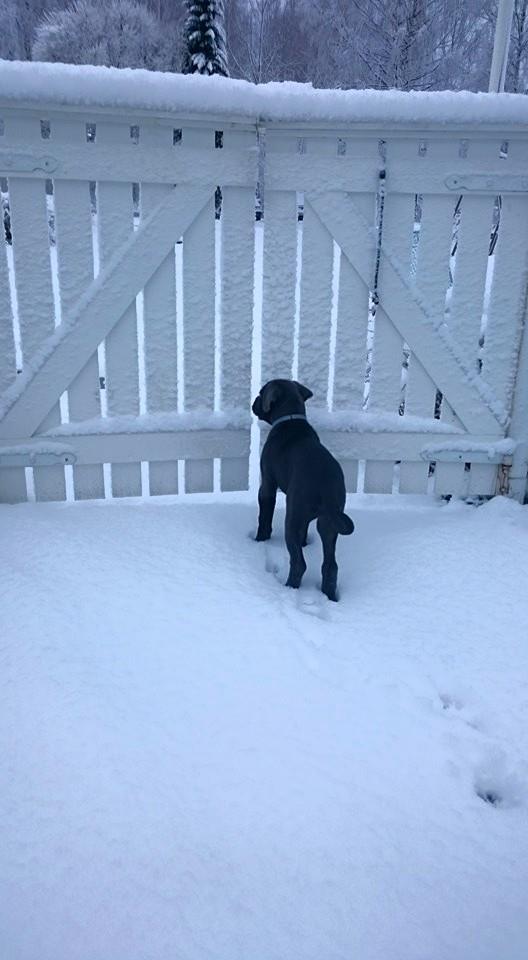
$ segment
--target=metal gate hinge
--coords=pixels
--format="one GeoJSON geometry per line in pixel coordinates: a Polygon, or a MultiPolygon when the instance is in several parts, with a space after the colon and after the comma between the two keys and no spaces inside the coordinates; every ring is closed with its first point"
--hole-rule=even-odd
{"type": "Polygon", "coordinates": [[[50,156],[40,156],[24,153],[20,153],[4,150],[0,150],[0,171],[14,173],[28,173],[41,172],[50,174],[56,171],[59,166],[59,161],[50,156]]]}
{"type": "Polygon", "coordinates": [[[67,465],[76,463],[77,456],[73,448],[54,445],[42,444],[37,445],[32,449],[30,444],[25,445],[14,445],[7,447],[0,447],[0,467],[27,467],[49,465],[67,465]]]}
{"type": "Polygon", "coordinates": [[[497,494],[505,496],[509,495],[509,486],[510,488],[509,478],[512,464],[502,463],[498,465],[497,480],[497,494]]]}
{"type": "Polygon", "coordinates": [[[449,190],[460,192],[479,192],[499,194],[507,193],[528,192],[528,176],[511,174],[455,174],[448,176],[445,180],[445,184],[449,190]]]}

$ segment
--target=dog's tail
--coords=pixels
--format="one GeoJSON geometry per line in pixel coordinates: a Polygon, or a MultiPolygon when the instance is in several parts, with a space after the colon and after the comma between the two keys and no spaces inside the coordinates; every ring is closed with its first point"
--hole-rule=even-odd
{"type": "Polygon", "coordinates": [[[336,532],[342,535],[349,535],[353,533],[354,529],[354,523],[348,515],[341,511],[339,512],[334,512],[326,514],[326,518],[330,521],[336,532]]]}

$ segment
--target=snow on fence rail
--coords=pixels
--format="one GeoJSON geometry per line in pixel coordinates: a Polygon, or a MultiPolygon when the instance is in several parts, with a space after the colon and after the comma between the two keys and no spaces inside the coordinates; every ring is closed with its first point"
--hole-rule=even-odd
{"type": "Polygon", "coordinates": [[[527,470],[528,348],[523,335],[528,247],[528,104],[515,95],[429,94],[318,91],[296,84],[249,85],[239,81],[55,65],[2,63],[0,67],[0,184],[4,224],[0,269],[0,501],[85,498],[248,488],[251,391],[271,376],[297,376],[315,391],[309,414],[342,462],[350,491],[487,495],[508,487],[516,497],[524,496],[527,470]],[[265,217],[256,220],[256,186],[265,217]]]}

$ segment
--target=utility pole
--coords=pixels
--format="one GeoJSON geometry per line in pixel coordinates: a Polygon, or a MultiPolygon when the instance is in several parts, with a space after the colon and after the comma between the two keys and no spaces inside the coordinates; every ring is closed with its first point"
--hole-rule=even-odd
{"type": "Polygon", "coordinates": [[[493,52],[489,83],[489,92],[503,92],[504,90],[512,24],[515,0],[499,0],[498,4],[494,40],[493,52]]]}

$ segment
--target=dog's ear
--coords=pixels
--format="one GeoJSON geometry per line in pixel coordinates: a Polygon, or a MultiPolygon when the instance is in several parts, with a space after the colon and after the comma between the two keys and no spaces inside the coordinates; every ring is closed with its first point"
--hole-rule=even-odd
{"type": "Polygon", "coordinates": [[[262,411],[262,400],[260,394],[258,394],[254,401],[252,405],[252,411],[256,417],[263,420],[262,411]]]}
{"type": "Polygon", "coordinates": [[[262,397],[262,409],[265,414],[269,414],[272,405],[276,402],[280,395],[280,386],[275,382],[272,381],[264,387],[261,393],[262,397]]]}
{"type": "Polygon", "coordinates": [[[300,392],[303,402],[313,397],[313,392],[308,388],[302,384],[297,381],[294,381],[300,392]]]}

